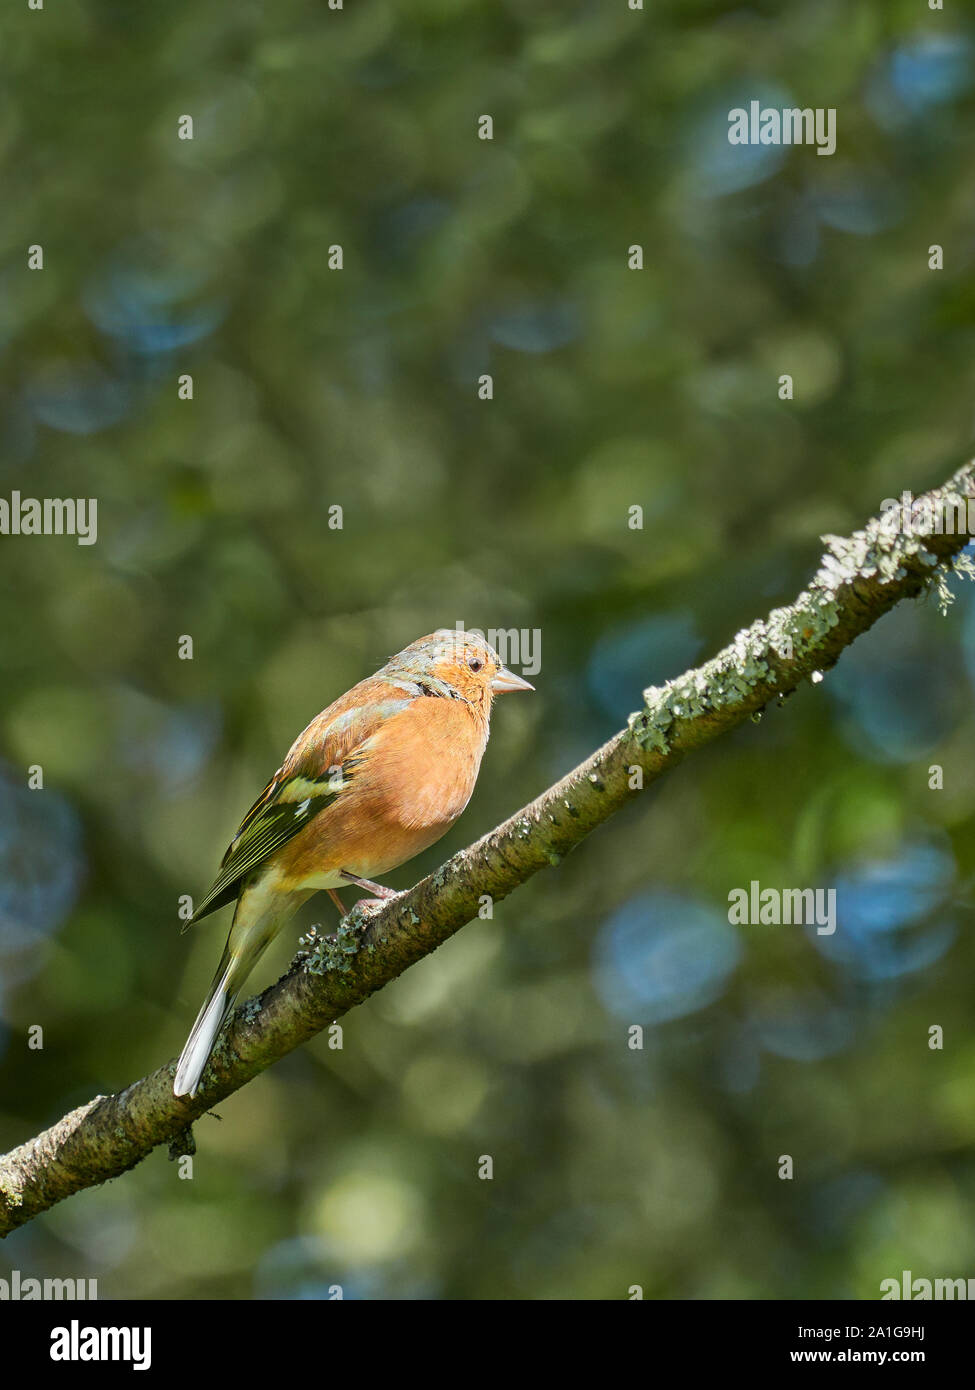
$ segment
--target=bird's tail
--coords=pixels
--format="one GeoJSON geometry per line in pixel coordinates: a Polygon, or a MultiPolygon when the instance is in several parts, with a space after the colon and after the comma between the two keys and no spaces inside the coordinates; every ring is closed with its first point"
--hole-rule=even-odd
{"type": "Polygon", "coordinates": [[[209,991],[179,1058],[173,1089],[176,1096],[195,1095],[203,1072],[221,1030],[232,1011],[245,980],[270,941],[309,893],[279,895],[267,902],[259,891],[245,890],[239,901],[225,948],[209,991]]]}
{"type": "Polygon", "coordinates": [[[179,1058],[173,1089],[176,1096],[195,1095],[205,1066],[224,1023],[233,1009],[244,975],[230,947],[229,939],[208,993],[179,1058]]]}

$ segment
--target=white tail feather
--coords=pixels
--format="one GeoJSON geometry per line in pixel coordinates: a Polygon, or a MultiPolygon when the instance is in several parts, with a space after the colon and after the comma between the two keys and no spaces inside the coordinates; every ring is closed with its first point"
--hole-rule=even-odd
{"type": "Polygon", "coordinates": [[[173,1089],[176,1096],[195,1095],[203,1072],[218,1035],[236,1000],[236,994],[229,995],[226,988],[233,964],[232,961],[215,981],[210,993],[200,1012],[183,1049],[178,1064],[173,1089]]]}
{"type": "Polygon", "coordinates": [[[314,890],[281,893],[278,889],[273,875],[266,875],[241,893],[223,954],[209,991],[179,1058],[173,1089],[176,1096],[195,1095],[208,1059],[223,1025],[233,1008],[239,993],[251,970],[275,935],[314,890]]]}

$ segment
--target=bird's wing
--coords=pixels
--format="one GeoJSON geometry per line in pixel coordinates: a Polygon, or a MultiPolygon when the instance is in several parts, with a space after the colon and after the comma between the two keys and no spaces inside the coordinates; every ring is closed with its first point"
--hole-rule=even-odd
{"type": "Polygon", "coordinates": [[[307,826],[320,813],[348,791],[368,751],[370,742],[384,722],[410,705],[413,695],[392,688],[366,696],[363,683],[312,721],[295,742],[286,759],[244,817],[224,857],[215,882],[195,910],[187,926],[236,898],[246,877],[307,826]]]}

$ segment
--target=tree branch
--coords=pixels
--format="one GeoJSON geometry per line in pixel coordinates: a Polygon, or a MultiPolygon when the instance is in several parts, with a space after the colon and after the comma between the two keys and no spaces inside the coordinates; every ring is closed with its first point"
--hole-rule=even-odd
{"type": "Polygon", "coordinates": [[[897,603],[936,585],[944,596],[945,577],[969,539],[964,526],[949,535],[935,529],[937,509],[975,502],[975,461],[941,487],[915,500],[910,528],[898,513],[872,520],[850,538],[824,537],[828,550],[812,582],[792,604],[753,624],[707,663],[660,688],[645,690],[643,706],[620,732],[554,787],[431,875],[366,918],[355,908],[336,931],[296,958],[287,976],[239,1008],[216,1048],[196,1098],[175,1098],[172,1092],[174,1060],[111,1097],[97,1097],[0,1160],[0,1235],[5,1235],[71,1194],[124,1173],[163,1142],[179,1148],[192,1141],[186,1130],[201,1114],[404,972],[477,915],[482,894],[497,902],[541,869],[555,863],[632,798],[691,751],[719,736],[835,663],[844,649],[897,603]]]}

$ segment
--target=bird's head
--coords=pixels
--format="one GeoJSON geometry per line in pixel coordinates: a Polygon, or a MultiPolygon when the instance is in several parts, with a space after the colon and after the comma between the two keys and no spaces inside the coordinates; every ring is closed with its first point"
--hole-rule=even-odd
{"type": "Polygon", "coordinates": [[[476,632],[442,629],[418,640],[390,660],[387,669],[415,680],[432,682],[434,694],[455,692],[474,705],[489,708],[495,694],[517,691],[531,691],[535,688],[505,667],[496,651],[476,632]]]}

